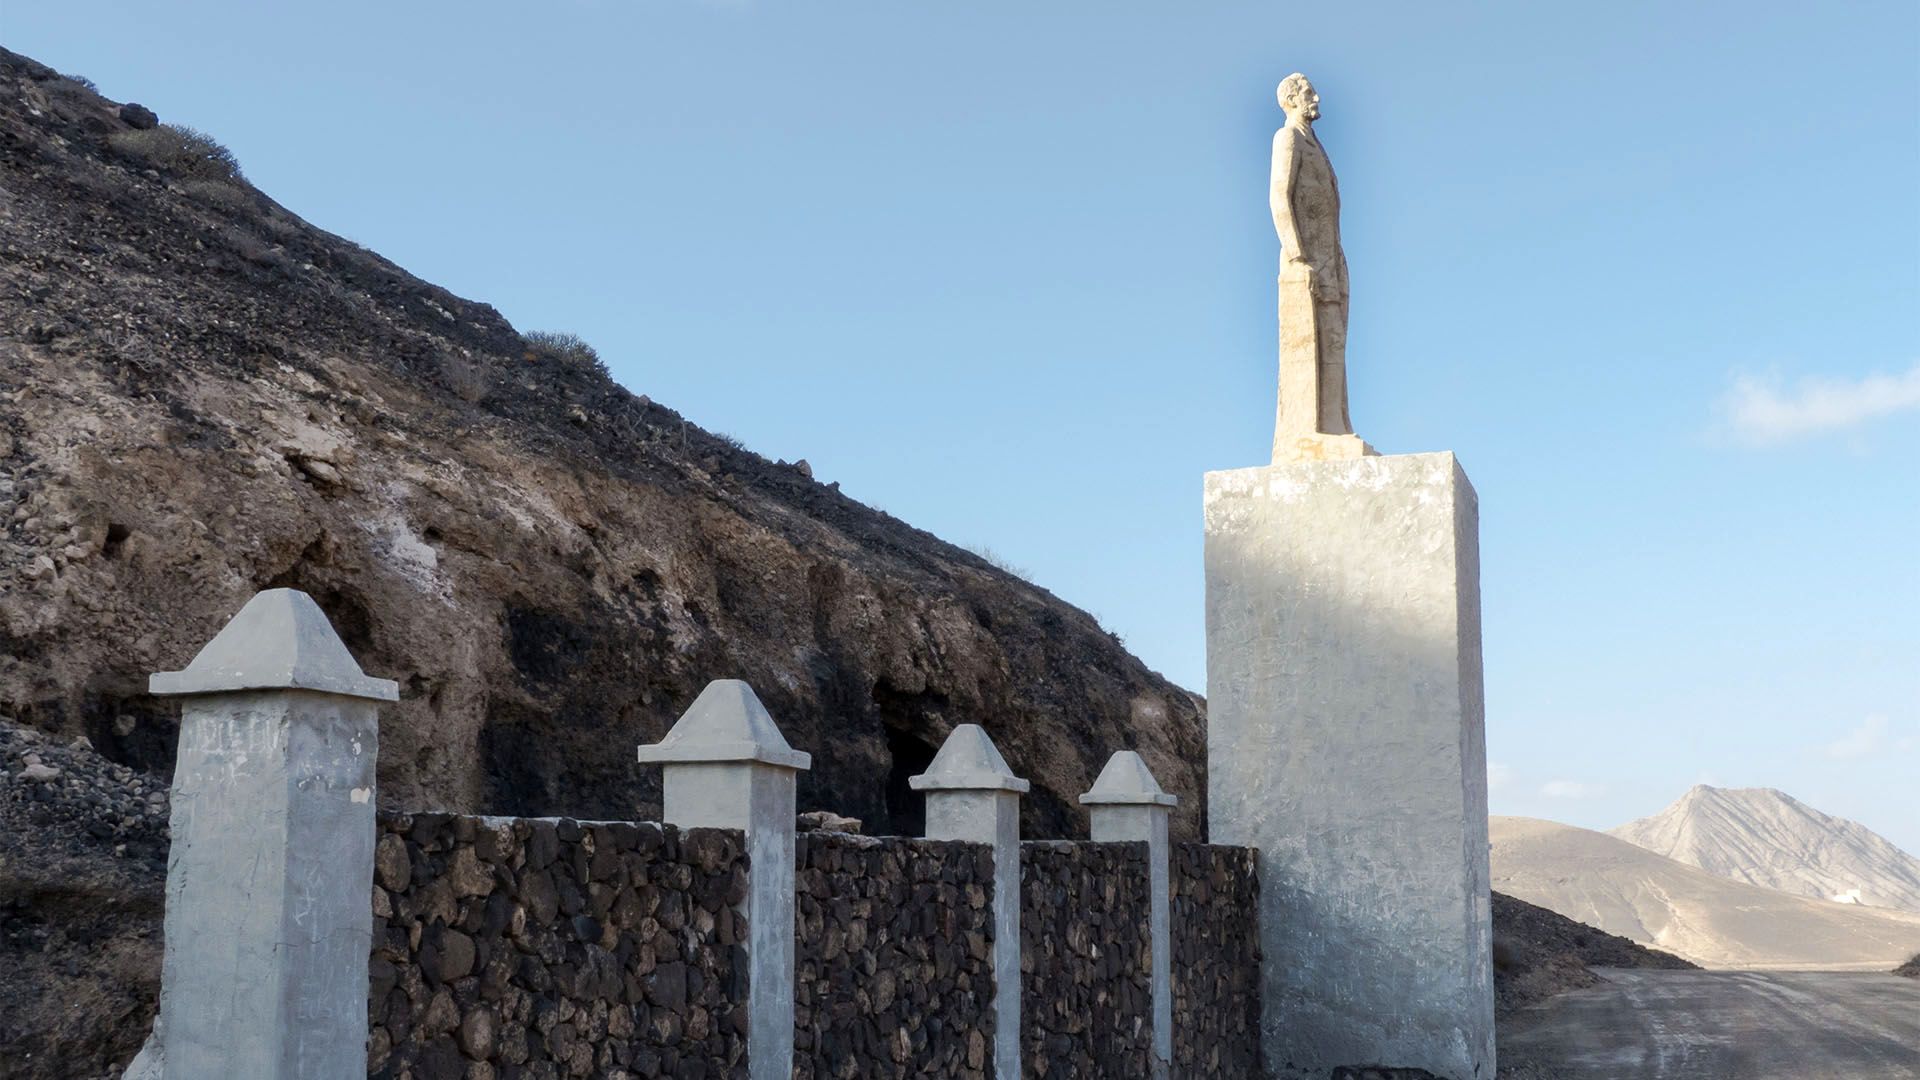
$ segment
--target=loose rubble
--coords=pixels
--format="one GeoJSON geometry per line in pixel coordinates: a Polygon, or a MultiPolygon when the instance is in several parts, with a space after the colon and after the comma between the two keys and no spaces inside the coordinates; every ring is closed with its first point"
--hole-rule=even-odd
{"type": "Polygon", "coordinates": [[[11,1080],[54,1080],[115,1075],[135,1055],[152,1020],[158,986],[169,807],[164,779],[107,761],[82,740],[63,742],[0,718],[0,1071],[11,1080]]]}

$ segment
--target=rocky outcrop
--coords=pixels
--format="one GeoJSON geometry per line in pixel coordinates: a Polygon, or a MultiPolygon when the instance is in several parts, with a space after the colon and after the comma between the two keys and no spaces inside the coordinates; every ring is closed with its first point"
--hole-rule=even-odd
{"type": "Polygon", "coordinates": [[[1180,802],[1174,835],[1197,839],[1204,798],[1202,702],[1147,670],[1092,618],[1041,589],[812,479],[809,468],[766,460],[611,382],[586,351],[522,337],[497,311],[419,280],[371,252],[310,226],[249,185],[206,143],[15,54],[0,53],[0,676],[0,713],[64,738],[84,735],[113,761],[163,774],[170,766],[176,712],[143,692],[148,672],[181,667],[257,589],[292,585],[314,595],[368,672],[400,681],[403,700],[383,714],[379,800],[388,807],[628,819],[658,814],[658,771],[636,767],[633,746],[658,739],[710,678],[746,678],[815,767],[800,777],[799,804],[857,816],[871,833],[915,832],[921,803],[904,785],[957,723],[981,723],[1034,790],[1021,806],[1028,836],[1083,836],[1077,796],[1114,749],[1137,748],[1180,802]]]}

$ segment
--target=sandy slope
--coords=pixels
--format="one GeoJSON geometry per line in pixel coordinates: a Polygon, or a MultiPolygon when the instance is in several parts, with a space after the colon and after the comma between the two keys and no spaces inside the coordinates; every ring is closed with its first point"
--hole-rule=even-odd
{"type": "Polygon", "coordinates": [[[1770,788],[1721,789],[1698,784],[1660,814],[1611,829],[1607,833],[1659,854],[1725,877],[1819,899],[1848,900],[1870,906],[1920,912],[1920,860],[1857,823],[1820,812],[1770,788]]]}
{"type": "Polygon", "coordinates": [[[1494,816],[1491,821],[1493,888],[1592,926],[1669,951],[1706,966],[1888,970],[1920,949],[1920,915],[1821,901],[1734,881],[1670,859],[1605,834],[1537,819],[1494,816]]]}

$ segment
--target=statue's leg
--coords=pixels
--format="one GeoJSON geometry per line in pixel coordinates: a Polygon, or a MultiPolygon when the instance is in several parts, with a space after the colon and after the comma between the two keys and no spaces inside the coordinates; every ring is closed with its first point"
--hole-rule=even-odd
{"type": "Polygon", "coordinates": [[[1345,343],[1347,327],[1347,304],[1342,301],[1315,303],[1316,327],[1319,335],[1318,350],[1318,431],[1330,434],[1353,434],[1349,413],[1345,357],[1345,343]]]}

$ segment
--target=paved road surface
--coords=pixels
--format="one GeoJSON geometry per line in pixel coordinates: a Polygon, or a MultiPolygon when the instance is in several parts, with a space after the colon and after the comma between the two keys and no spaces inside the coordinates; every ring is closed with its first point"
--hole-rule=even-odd
{"type": "Polygon", "coordinates": [[[1920,981],[1879,974],[1808,972],[1693,971],[1599,969],[1609,983],[1561,996],[1536,1009],[1525,1010],[1502,1028],[1498,1044],[1502,1063],[1528,1061],[1565,1080],[1920,1080],[1920,981]]]}

